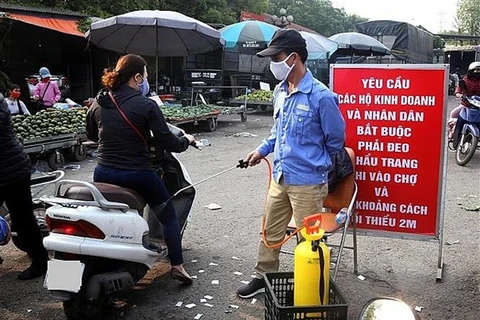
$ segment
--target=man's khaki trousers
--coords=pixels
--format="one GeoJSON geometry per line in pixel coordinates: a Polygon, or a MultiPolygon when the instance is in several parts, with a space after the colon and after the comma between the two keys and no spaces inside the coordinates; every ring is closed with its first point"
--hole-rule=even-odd
{"type": "MultiPolygon", "coordinates": [[[[265,239],[269,246],[279,243],[285,239],[287,228],[293,214],[297,227],[303,226],[303,219],[308,216],[322,211],[323,204],[328,192],[328,184],[316,185],[285,185],[282,178],[278,184],[272,179],[267,197],[265,211],[265,239]]],[[[269,248],[260,240],[257,262],[255,269],[258,278],[267,272],[277,272],[279,267],[279,256],[281,248],[269,248]]]]}

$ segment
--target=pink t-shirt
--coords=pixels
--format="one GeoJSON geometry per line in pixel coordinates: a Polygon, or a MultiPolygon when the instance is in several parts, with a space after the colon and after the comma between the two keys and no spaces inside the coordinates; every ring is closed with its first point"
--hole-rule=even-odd
{"type": "Polygon", "coordinates": [[[44,94],[43,105],[47,106],[51,106],[61,98],[61,92],[59,89],[57,84],[53,81],[50,81],[46,83],[42,82],[39,82],[36,86],[34,90],[34,96],[39,98],[40,100],[44,94]],[[48,84],[49,82],[50,84],[49,86],[48,84]]]}

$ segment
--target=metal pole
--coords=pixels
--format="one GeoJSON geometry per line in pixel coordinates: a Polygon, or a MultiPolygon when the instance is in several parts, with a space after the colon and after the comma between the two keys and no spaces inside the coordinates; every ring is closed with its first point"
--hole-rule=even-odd
{"type": "Polygon", "coordinates": [[[156,76],[155,83],[155,91],[157,95],[159,94],[158,89],[159,88],[158,83],[158,27],[156,23],[155,27],[156,33],[156,39],[155,56],[155,72],[156,76]]]}
{"type": "Polygon", "coordinates": [[[94,95],[93,80],[93,66],[92,57],[91,48],[88,48],[89,58],[89,71],[90,77],[89,81],[90,87],[90,91],[89,95],[90,97],[94,95]]]}

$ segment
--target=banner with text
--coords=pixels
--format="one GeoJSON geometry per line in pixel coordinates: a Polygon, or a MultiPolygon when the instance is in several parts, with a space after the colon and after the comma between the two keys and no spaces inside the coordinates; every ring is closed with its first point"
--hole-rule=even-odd
{"type": "Polygon", "coordinates": [[[333,65],[331,71],[331,88],[338,96],[341,110],[347,125],[347,136],[346,145],[354,149],[356,154],[355,177],[358,187],[358,194],[355,207],[357,215],[357,227],[366,231],[373,231],[395,236],[411,235],[432,238],[438,237],[439,225],[443,218],[442,208],[445,128],[444,123],[446,108],[446,85],[447,67],[443,65],[333,65]]]}

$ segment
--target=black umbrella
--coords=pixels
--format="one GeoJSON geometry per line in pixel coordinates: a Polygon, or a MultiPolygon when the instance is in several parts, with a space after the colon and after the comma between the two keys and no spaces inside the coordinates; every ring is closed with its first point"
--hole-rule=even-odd
{"type": "Polygon", "coordinates": [[[368,56],[372,55],[377,56],[382,56],[390,54],[390,50],[384,45],[380,42],[374,38],[364,34],[353,32],[347,33],[341,33],[333,35],[328,39],[335,41],[339,44],[338,48],[336,52],[339,55],[347,55],[368,56]]]}

